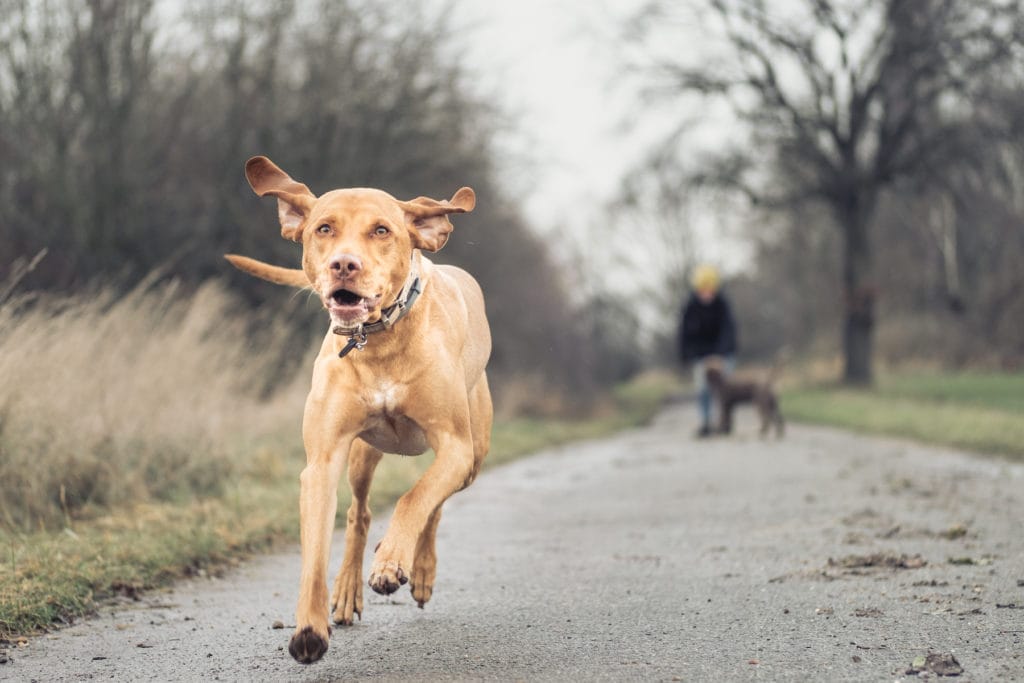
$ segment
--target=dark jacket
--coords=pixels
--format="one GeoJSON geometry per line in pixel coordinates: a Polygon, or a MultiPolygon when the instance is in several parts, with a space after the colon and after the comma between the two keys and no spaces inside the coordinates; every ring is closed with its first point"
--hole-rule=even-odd
{"type": "Polygon", "coordinates": [[[712,355],[726,356],[735,354],[737,350],[737,332],[730,306],[724,295],[719,292],[711,302],[705,304],[692,292],[683,309],[679,332],[680,355],[684,363],[700,359],[712,355]]]}

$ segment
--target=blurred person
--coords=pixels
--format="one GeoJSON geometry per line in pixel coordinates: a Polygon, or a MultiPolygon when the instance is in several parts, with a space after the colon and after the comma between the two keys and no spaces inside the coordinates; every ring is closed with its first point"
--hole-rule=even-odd
{"type": "Polygon", "coordinates": [[[735,366],[735,356],[737,349],[737,331],[730,305],[721,290],[721,279],[718,271],[714,266],[703,264],[696,268],[691,279],[692,291],[682,311],[679,333],[680,354],[683,364],[692,364],[693,380],[697,394],[700,426],[696,435],[701,438],[711,435],[713,431],[711,425],[712,393],[707,381],[707,361],[713,357],[721,358],[721,370],[727,377],[735,366]]]}

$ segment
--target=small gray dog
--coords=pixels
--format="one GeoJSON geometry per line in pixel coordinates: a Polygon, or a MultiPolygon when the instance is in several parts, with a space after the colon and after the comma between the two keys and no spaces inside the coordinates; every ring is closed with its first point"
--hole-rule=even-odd
{"type": "Polygon", "coordinates": [[[706,373],[707,382],[718,402],[720,419],[718,431],[724,435],[732,432],[732,411],[740,403],[753,403],[757,410],[761,421],[760,436],[767,436],[770,428],[774,424],[777,438],[781,438],[784,433],[784,419],[780,410],[778,398],[772,387],[778,370],[778,363],[762,382],[727,377],[724,373],[721,364],[714,359],[708,361],[706,373]]]}

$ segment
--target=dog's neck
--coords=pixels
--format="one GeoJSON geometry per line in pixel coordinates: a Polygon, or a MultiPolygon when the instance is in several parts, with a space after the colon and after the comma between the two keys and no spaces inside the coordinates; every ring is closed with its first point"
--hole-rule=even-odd
{"type": "Polygon", "coordinates": [[[347,336],[348,340],[338,353],[338,358],[343,358],[353,350],[362,350],[368,342],[368,335],[388,330],[407,314],[422,292],[425,282],[421,273],[419,250],[414,250],[410,258],[410,271],[402,288],[393,303],[381,309],[381,316],[377,321],[362,323],[350,327],[341,325],[332,326],[332,332],[337,335],[347,336]]]}

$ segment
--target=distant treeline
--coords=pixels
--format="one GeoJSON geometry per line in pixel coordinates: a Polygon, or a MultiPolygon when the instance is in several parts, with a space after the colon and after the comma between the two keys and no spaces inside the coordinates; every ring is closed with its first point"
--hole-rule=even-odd
{"type": "MultiPolygon", "coordinates": [[[[399,197],[448,197],[461,185],[471,185],[478,194],[477,210],[456,220],[456,234],[437,259],[464,265],[482,282],[495,335],[492,369],[506,380],[542,378],[575,389],[618,378],[632,368],[606,361],[611,351],[590,335],[585,306],[571,302],[552,259],[497,180],[492,142],[502,118],[473,88],[450,47],[456,27],[449,16],[429,14],[415,1],[384,3],[367,0],[218,0],[177,5],[145,0],[1,0],[0,13],[0,283],[16,262],[47,248],[49,252],[22,287],[65,293],[97,280],[115,280],[127,288],[156,269],[192,288],[210,277],[227,278],[248,304],[287,302],[294,295],[231,272],[220,255],[234,251],[284,265],[298,264],[299,248],[279,238],[273,202],[255,197],[243,177],[243,164],[250,155],[265,154],[318,193],[345,186],[377,186],[399,197]]],[[[312,303],[300,317],[303,334],[322,329],[322,316],[312,303]]]]}
{"type": "Polygon", "coordinates": [[[793,351],[843,357],[843,379],[850,384],[870,384],[874,360],[1014,368],[1024,366],[1024,47],[1024,0],[799,0],[782,4],[751,0],[699,0],[693,4],[651,0],[628,26],[640,55],[633,68],[646,75],[652,91],[674,103],[697,97],[712,117],[728,112],[736,123],[729,140],[699,154],[700,142],[685,121],[626,183],[623,203],[631,220],[645,220],[675,237],[675,262],[670,262],[668,291],[678,290],[698,244],[686,225],[703,205],[694,196],[742,198],[742,211],[732,204],[734,221],[754,246],[752,264],[728,286],[738,308],[744,353],[772,358],[783,345],[793,351]],[[702,61],[674,48],[697,22],[720,50],[702,61]]]}

